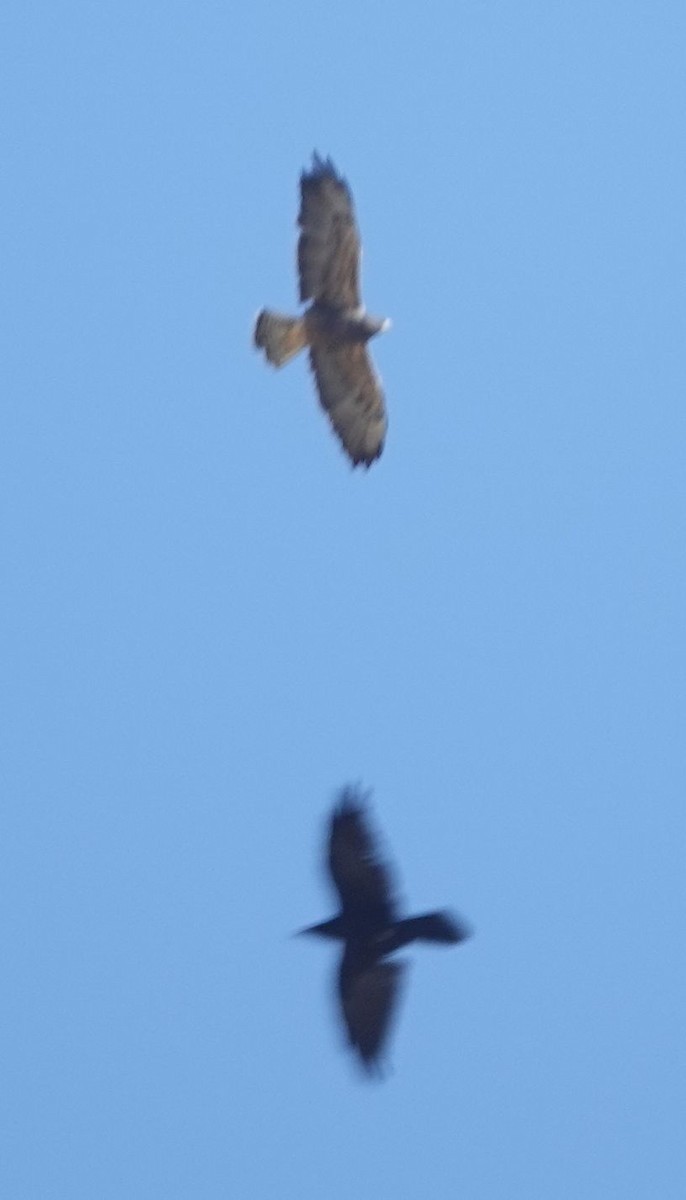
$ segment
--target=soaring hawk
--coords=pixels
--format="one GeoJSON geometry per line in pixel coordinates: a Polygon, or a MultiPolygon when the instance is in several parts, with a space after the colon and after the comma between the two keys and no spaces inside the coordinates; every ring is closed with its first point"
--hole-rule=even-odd
{"type": "Polygon", "coordinates": [[[350,189],[331,161],[314,154],[312,170],[302,173],[300,181],[301,201],[298,222],[301,230],[297,250],[300,301],[312,301],[301,317],[289,317],[264,309],[257,317],[253,340],[273,366],[281,367],[307,345],[320,402],[353,465],[369,466],[382,452],[387,426],[383,392],[365,345],[372,336],[385,330],[391,322],[367,315],[360,294],[361,247],[350,189]]]}

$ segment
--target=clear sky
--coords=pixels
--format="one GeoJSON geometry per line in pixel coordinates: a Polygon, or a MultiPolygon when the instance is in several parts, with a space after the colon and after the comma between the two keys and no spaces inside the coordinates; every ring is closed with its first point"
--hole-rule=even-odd
{"type": "Polygon", "coordinates": [[[342,1200],[392,1196],[396,1200],[681,1200],[686,1193],[685,757],[685,47],[684,3],[484,0],[436,3],[48,2],[8,0],[1,19],[2,225],[2,676],[0,1193],[9,1200],[342,1200]],[[387,391],[390,426],[384,457],[367,472],[350,469],[318,408],[304,359],[274,373],[250,347],[251,320],[263,303],[293,310],[297,180],[313,149],[331,155],[352,186],[365,245],[365,301],[394,325],[372,348],[387,391]],[[343,1049],[331,999],[335,948],[290,935],[334,909],[320,859],[334,791],[348,780],[374,788],[373,817],[397,866],[407,907],[451,906],[476,926],[474,940],[452,951],[415,949],[386,1082],[366,1084],[343,1049]]]}

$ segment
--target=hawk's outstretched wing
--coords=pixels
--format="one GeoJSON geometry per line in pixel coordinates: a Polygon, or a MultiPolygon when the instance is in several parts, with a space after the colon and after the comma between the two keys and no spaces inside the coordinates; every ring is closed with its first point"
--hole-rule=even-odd
{"type": "Polygon", "coordinates": [[[299,289],[301,301],[312,300],[335,309],[357,309],[361,304],[359,280],[360,254],[360,239],[356,224],[351,193],[345,180],[338,175],[330,159],[323,160],[314,154],[312,170],[301,174],[301,204],[298,219],[301,231],[298,247],[299,289]]]}
{"type": "Polygon", "coordinates": [[[331,343],[310,346],[310,360],[321,405],[327,413],[334,429],[354,466],[361,463],[369,466],[382,452],[387,426],[383,392],[364,343],[343,342],[337,345],[331,343]]]}

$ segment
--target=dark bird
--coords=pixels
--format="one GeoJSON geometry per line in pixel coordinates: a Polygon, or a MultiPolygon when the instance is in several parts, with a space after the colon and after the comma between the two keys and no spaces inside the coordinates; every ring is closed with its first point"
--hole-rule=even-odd
{"type": "Polygon", "coordinates": [[[338,977],[338,992],[348,1041],[369,1073],[378,1073],[379,1060],[395,1012],[404,966],[402,962],[388,960],[389,955],[414,940],[455,945],[470,936],[471,931],[465,923],[445,912],[437,911],[409,918],[399,918],[389,869],[380,859],[367,823],[363,797],[354,788],[346,787],[341,792],[331,819],[328,853],[328,867],[340,899],[341,910],[335,917],[300,931],[344,942],[338,977]]]}
{"type": "Polygon", "coordinates": [[[301,231],[297,251],[300,301],[312,301],[302,316],[290,317],[265,309],[257,316],[253,340],[273,366],[281,367],[305,347],[309,347],[309,358],[321,404],[353,465],[369,465],[381,455],[387,426],[383,392],[366,348],[367,340],[388,328],[390,321],[369,316],[362,303],[360,285],[361,246],[350,189],[331,162],[314,154],[311,171],[300,174],[301,201],[298,220],[301,231]]]}

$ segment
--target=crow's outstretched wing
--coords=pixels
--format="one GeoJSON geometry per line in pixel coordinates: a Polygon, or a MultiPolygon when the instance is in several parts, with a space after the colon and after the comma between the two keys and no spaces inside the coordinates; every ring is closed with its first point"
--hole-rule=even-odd
{"type": "Polygon", "coordinates": [[[339,894],[343,913],[347,915],[364,912],[373,923],[388,923],[394,919],[395,904],[391,876],[388,868],[379,858],[376,846],[367,824],[364,808],[364,799],[355,789],[347,788],[342,791],[331,821],[328,862],[334,884],[339,894]]]}
{"type": "Polygon", "coordinates": [[[382,961],[361,967],[354,960],[354,955],[347,951],[343,959],[339,979],[339,989],[343,1015],[350,1045],[356,1050],[367,1071],[378,1069],[378,1063],[396,1011],[404,965],[397,961],[382,961]]]}

